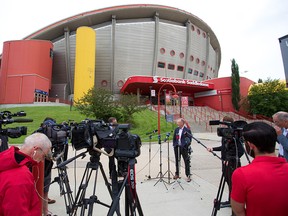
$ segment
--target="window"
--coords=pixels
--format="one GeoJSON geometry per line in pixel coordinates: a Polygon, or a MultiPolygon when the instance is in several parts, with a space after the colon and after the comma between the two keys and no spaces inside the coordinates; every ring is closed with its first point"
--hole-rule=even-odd
{"type": "Polygon", "coordinates": [[[173,64],[168,64],[168,69],[171,70],[175,70],[175,65],[173,64]]]}
{"type": "Polygon", "coordinates": [[[205,37],[206,39],[206,33],[204,32],[202,34],[204,39],[205,37]]]}
{"type": "Polygon", "coordinates": [[[189,74],[192,74],[193,70],[192,68],[189,68],[188,71],[189,74]]]}
{"type": "Polygon", "coordinates": [[[163,62],[158,62],[158,68],[165,68],[165,63],[163,62]]]}
{"type": "Polygon", "coordinates": [[[198,57],[196,60],[197,65],[198,64],[200,63],[200,59],[198,57]]]}
{"type": "Polygon", "coordinates": [[[205,60],[204,62],[203,60],[201,63],[202,66],[205,66],[206,64],[205,60]]]}
{"type": "Polygon", "coordinates": [[[197,34],[200,35],[201,33],[199,29],[197,29],[197,34]]]}
{"type": "Polygon", "coordinates": [[[161,54],[164,54],[166,52],[165,49],[166,48],[161,48],[160,51],[161,54]]]}
{"type": "Polygon", "coordinates": [[[182,60],[184,57],[184,53],[182,51],[179,55],[179,56],[182,60]]]}
{"type": "Polygon", "coordinates": [[[194,31],[195,31],[195,29],[194,25],[191,25],[191,30],[194,31]]]}
{"type": "Polygon", "coordinates": [[[124,84],[125,83],[121,80],[120,79],[117,83],[118,88],[119,87],[122,87],[124,84]]]}
{"type": "Polygon", "coordinates": [[[101,84],[102,87],[106,87],[108,83],[107,80],[103,80],[102,79],[101,84]]]}
{"type": "Polygon", "coordinates": [[[192,55],[191,54],[190,59],[191,62],[194,61],[194,56],[192,55]]]}
{"type": "Polygon", "coordinates": [[[198,71],[196,70],[194,70],[194,76],[198,76],[198,71]]]}
{"type": "Polygon", "coordinates": [[[178,64],[177,71],[179,71],[183,72],[184,71],[184,67],[183,66],[179,66],[178,64]]]}
{"type": "Polygon", "coordinates": [[[204,73],[202,72],[201,71],[199,77],[204,77],[204,73]]]}
{"type": "Polygon", "coordinates": [[[171,50],[170,53],[171,56],[174,56],[175,55],[175,51],[173,50],[171,50]]]}

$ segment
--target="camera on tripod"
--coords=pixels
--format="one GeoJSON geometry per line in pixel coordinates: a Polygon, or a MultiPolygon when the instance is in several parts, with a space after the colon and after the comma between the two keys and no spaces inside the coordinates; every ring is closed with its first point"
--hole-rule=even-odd
{"type": "Polygon", "coordinates": [[[217,120],[211,120],[210,122],[209,120],[209,125],[220,125],[220,124],[228,126],[227,128],[222,127],[218,127],[217,130],[217,134],[219,137],[240,139],[242,136],[243,127],[247,124],[247,122],[241,120],[233,122],[229,122],[217,120]]]}
{"type": "Polygon", "coordinates": [[[111,128],[109,123],[106,123],[102,120],[88,120],[90,119],[82,121],[81,123],[75,123],[72,128],[72,144],[76,150],[79,150],[85,148],[89,150],[94,148],[94,144],[97,149],[104,148],[110,148],[115,150],[114,155],[117,159],[130,158],[134,158],[139,156],[141,152],[141,140],[139,136],[134,134],[129,133],[130,125],[128,124],[119,124],[113,129],[111,128]]]}
{"type": "Polygon", "coordinates": [[[3,129],[2,126],[3,125],[10,124],[18,122],[19,123],[27,122],[31,122],[34,120],[30,119],[13,119],[13,117],[19,117],[26,116],[26,112],[22,111],[16,113],[12,113],[9,111],[2,111],[4,112],[0,112],[0,135],[7,136],[11,138],[18,138],[23,135],[27,135],[27,127],[25,126],[18,127],[12,128],[7,128],[3,129]]]}

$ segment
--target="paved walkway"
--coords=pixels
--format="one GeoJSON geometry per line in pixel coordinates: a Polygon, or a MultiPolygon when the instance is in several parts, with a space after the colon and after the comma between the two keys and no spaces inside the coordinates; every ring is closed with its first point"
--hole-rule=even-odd
{"type": "MultiPolygon", "coordinates": [[[[161,145],[161,151],[159,143],[143,143],[141,150],[141,154],[137,159],[136,169],[137,187],[137,192],[144,215],[153,216],[159,215],[172,216],[177,215],[204,216],[211,215],[213,208],[213,201],[217,194],[221,176],[221,161],[211,153],[206,150],[202,145],[209,147],[220,145],[220,137],[214,134],[208,133],[199,133],[193,135],[199,142],[193,140],[192,145],[193,151],[191,161],[192,180],[189,184],[185,181],[184,168],[181,169],[182,179],[178,182],[173,182],[172,176],[168,180],[168,161],[171,168],[171,174],[175,172],[174,154],[172,151],[172,144],[169,140],[161,145]],[[162,174],[166,173],[165,178],[161,179],[157,178],[162,168],[162,174]],[[160,168],[160,152],[162,165],[160,168]],[[168,159],[168,145],[170,154],[168,159]],[[150,174],[151,179],[147,179],[150,174]],[[148,162],[151,157],[151,163],[148,162]]],[[[88,154],[84,159],[79,158],[68,164],[67,170],[73,194],[77,191],[80,183],[87,163],[90,159],[88,154]]],[[[98,171],[98,177],[96,181],[93,175],[89,183],[85,198],[92,196],[93,186],[96,186],[96,195],[99,200],[109,205],[112,202],[100,171],[98,171]]],[[[67,215],[65,206],[64,197],[60,195],[59,185],[55,183],[50,186],[49,198],[56,199],[56,204],[49,204],[49,209],[53,214],[60,215],[67,215]]],[[[96,203],[93,206],[93,215],[98,215],[102,216],[107,215],[108,208],[96,203]]],[[[231,208],[221,208],[216,214],[222,216],[231,215],[231,208]]],[[[99,161],[102,163],[106,173],[108,169],[108,158],[102,154],[99,161]]],[[[123,192],[120,199],[120,207],[121,215],[125,215],[124,201],[125,197],[123,192]]],[[[70,147],[68,158],[78,155],[81,151],[74,152],[70,147]]],[[[223,195],[222,201],[226,201],[228,196],[227,191],[227,187],[225,187],[225,191],[223,195]]],[[[58,175],[55,168],[52,172],[52,178],[58,175]]],[[[242,160],[243,164],[248,163],[243,155],[242,160]]],[[[76,214],[80,216],[80,207],[76,214]]],[[[94,175],[96,171],[91,172],[94,175]]]]}

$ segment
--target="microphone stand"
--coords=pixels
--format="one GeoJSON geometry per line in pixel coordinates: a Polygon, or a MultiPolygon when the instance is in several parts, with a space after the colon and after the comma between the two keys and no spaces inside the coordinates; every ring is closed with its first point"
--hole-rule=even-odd
{"type": "Polygon", "coordinates": [[[148,176],[148,180],[152,179],[151,178],[150,172],[151,168],[150,169],[151,165],[151,143],[152,135],[149,135],[149,172],[147,178],[148,176]]]}
{"type": "MultiPolygon", "coordinates": [[[[207,146],[205,146],[202,142],[197,139],[191,134],[187,132],[184,133],[184,134],[193,139],[199,144],[206,148],[207,150],[207,146]]],[[[222,161],[221,157],[218,156],[215,152],[211,151],[212,154],[222,161]]]]}
{"type": "Polygon", "coordinates": [[[170,153],[169,146],[170,146],[169,143],[169,139],[170,133],[167,133],[164,142],[167,142],[168,149],[167,147],[168,156],[167,154],[168,160],[168,169],[163,175],[164,177],[167,173],[168,175],[168,184],[172,183],[170,181],[171,178],[170,175],[171,173],[173,177],[173,174],[170,169],[170,155],[169,151],[170,153]]]}
{"type": "Polygon", "coordinates": [[[154,130],[154,131],[146,133],[146,135],[149,135],[149,172],[147,177],[148,179],[146,180],[150,180],[151,178],[150,172],[151,170],[151,146],[152,134],[156,133],[158,130],[154,130]]]}
{"type": "Polygon", "coordinates": [[[164,176],[162,170],[162,149],[161,138],[161,134],[159,134],[158,137],[158,143],[160,146],[160,162],[159,167],[160,165],[160,170],[157,176],[155,177],[160,179],[154,184],[154,186],[159,182],[161,181],[161,183],[162,181],[167,191],[168,189],[166,185],[167,182],[163,180],[164,176]]]}

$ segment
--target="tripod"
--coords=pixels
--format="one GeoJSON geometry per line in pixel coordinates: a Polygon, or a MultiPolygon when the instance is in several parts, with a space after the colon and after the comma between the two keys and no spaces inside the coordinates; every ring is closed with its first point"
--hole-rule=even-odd
{"type": "Polygon", "coordinates": [[[88,207],[88,216],[92,216],[94,203],[100,204],[108,208],[111,206],[100,201],[96,195],[96,185],[98,173],[98,169],[100,166],[100,170],[105,182],[105,184],[112,199],[112,191],[110,185],[106,176],[102,165],[100,161],[100,157],[99,153],[92,152],[96,154],[91,155],[90,160],[87,164],[80,184],[79,189],[76,196],[75,201],[72,208],[75,216],[77,212],[77,208],[81,206],[81,211],[80,216],[84,216],[85,212],[85,211],[88,207]],[[93,188],[92,192],[93,191],[92,195],[88,198],[85,198],[87,188],[93,171],[95,171],[95,174],[93,188]]]}
{"type": "Polygon", "coordinates": [[[158,138],[158,143],[160,146],[160,162],[159,167],[160,165],[160,170],[157,176],[155,177],[160,179],[154,184],[154,186],[159,182],[163,182],[164,186],[165,186],[166,190],[168,190],[167,185],[166,187],[167,182],[163,180],[164,176],[162,170],[162,147],[161,140],[161,136],[159,133],[158,138]]]}
{"type": "Polygon", "coordinates": [[[230,204],[221,205],[221,201],[224,190],[225,183],[227,183],[227,184],[229,188],[229,197],[230,199],[231,183],[231,177],[234,170],[241,165],[239,161],[235,159],[235,162],[229,161],[222,161],[222,174],[218,189],[216,198],[214,200],[214,205],[211,216],[215,216],[217,215],[217,211],[221,209],[219,208],[230,207],[230,204]],[[234,164],[235,168],[233,166],[234,164]]]}
{"type": "Polygon", "coordinates": [[[140,216],[143,216],[143,214],[139,199],[136,190],[136,186],[135,167],[136,159],[134,158],[132,159],[128,159],[128,173],[126,172],[124,176],[124,180],[119,181],[119,184],[121,187],[118,193],[114,198],[108,213],[107,216],[113,216],[113,215],[115,211],[119,211],[119,201],[122,193],[125,188],[125,215],[128,216],[132,215],[136,215],[136,207],[140,216]]]}
{"type": "Polygon", "coordinates": [[[53,182],[50,183],[58,182],[60,189],[60,195],[63,195],[66,208],[66,213],[70,215],[72,214],[72,206],[74,202],[73,196],[72,195],[72,191],[70,187],[67,171],[65,166],[58,167],[58,165],[62,163],[64,160],[65,148],[63,148],[62,153],[61,151],[58,155],[56,152],[56,158],[55,158],[57,166],[58,176],[59,177],[55,177],[53,182]]]}

